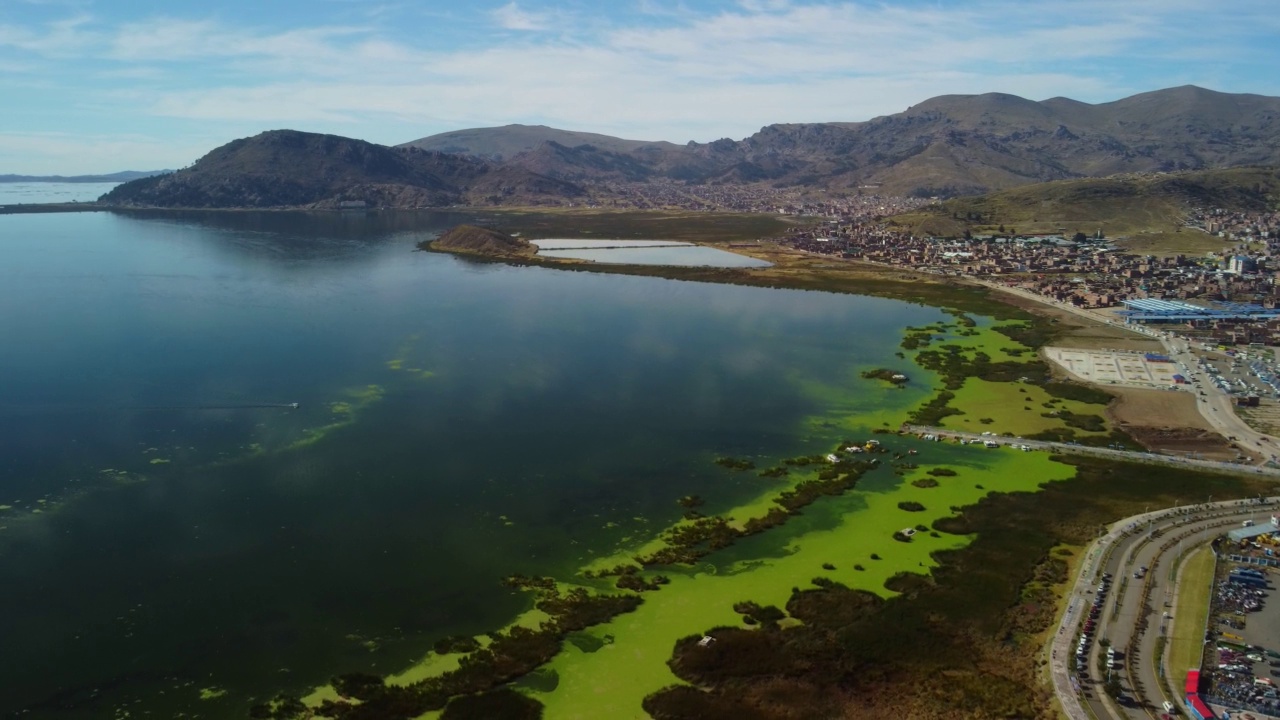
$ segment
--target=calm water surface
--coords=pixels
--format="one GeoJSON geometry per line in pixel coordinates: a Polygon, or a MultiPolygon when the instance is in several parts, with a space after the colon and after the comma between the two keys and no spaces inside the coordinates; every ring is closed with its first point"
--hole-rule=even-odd
{"type": "Polygon", "coordinates": [[[662,265],[693,267],[697,266],[735,268],[768,267],[770,262],[720,249],[683,242],[654,240],[588,240],[542,239],[529,241],[539,247],[538,254],[542,256],[587,260],[607,264],[662,265]]]}
{"type": "Polygon", "coordinates": [[[937,310],[887,300],[481,264],[414,250],[416,241],[466,218],[437,214],[325,214],[251,213],[0,215],[0,642],[0,715],[103,718],[128,705],[133,717],[241,717],[250,700],[282,689],[303,690],[340,672],[402,669],[442,635],[496,628],[526,607],[526,598],[503,589],[498,580],[511,572],[567,575],[593,555],[636,544],[679,516],[678,496],[703,494],[712,512],[760,492],[760,479],[714,467],[718,454],[781,456],[828,447],[804,420],[829,408],[820,387],[854,386],[858,367],[892,362],[903,326],[942,318],[937,310]],[[199,700],[200,689],[226,690],[218,700],[199,700]]]}
{"type": "Polygon", "coordinates": [[[0,183],[0,205],[44,203],[93,202],[120,183],[71,183],[31,182],[29,183],[0,183]]]}
{"type": "Polygon", "coordinates": [[[593,240],[571,239],[538,239],[529,241],[543,250],[564,249],[588,249],[605,247],[612,248],[642,248],[665,247],[693,247],[692,243],[677,241],[649,240],[593,240]]]}

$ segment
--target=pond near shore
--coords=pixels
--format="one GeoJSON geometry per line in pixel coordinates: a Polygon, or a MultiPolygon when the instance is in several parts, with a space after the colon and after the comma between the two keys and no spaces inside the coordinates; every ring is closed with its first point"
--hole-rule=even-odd
{"type": "Polygon", "coordinates": [[[607,264],[660,265],[692,267],[710,267],[733,268],[768,267],[772,264],[767,261],[711,247],[676,241],[646,240],[604,240],[541,239],[529,241],[539,247],[538,256],[585,260],[607,264]]]}
{"type": "Polygon", "coordinates": [[[566,575],[596,557],[636,546],[681,516],[680,496],[701,494],[710,514],[760,496],[762,478],[716,467],[717,456],[777,458],[826,451],[850,426],[814,424],[814,417],[866,418],[867,427],[928,397],[928,379],[900,391],[858,379],[860,369],[893,365],[903,327],[942,320],[940,310],[891,300],[508,266],[413,250],[417,242],[467,217],[429,213],[329,214],[283,213],[82,214],[0,216],[5,262],[0,264],[0,451],[0,645],[0,714],[97,719],[127,706],[134,717],[241,717],[252,698],[283,689],[305,690],[343,671],[394,672],[419,658],[436,638],[497,628],[528,606],[528,598],[499,585],[507,573],[566,575]]]}

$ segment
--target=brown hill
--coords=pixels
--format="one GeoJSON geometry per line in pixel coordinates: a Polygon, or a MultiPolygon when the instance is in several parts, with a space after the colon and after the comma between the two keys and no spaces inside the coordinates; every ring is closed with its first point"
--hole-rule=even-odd
{"type": "Polygon", "coordinates": [[[668,181],[848,190],[868,186],[883,194],[953,197],[1048,181],[1136,172],[1193,170],[1249,165],[1280,165],[1280,98],[1225,94],[1186,85],[1095,105],[1059,98],[1037,102],[1001,93],[938,96],[894,115],[859,123],[773,124],[744,139],[678,145],[627,140],[536,126],[513,126],[447,133],[391,148],[342,137],[279,130],[240,140],[215,149],[189,169],[123,184],[102,198],[107,204],[179,207],[335,207],[345,201],[362,201],[369,206],[536,205],[586,197],[589,183],[596,197],[607,196],[606,182],[668,181]]]}
{"type": "Polygon", "coordinates": [[[1103,231],[1106,236],[1180,232],[1190,209],[1197,208],[1223,208],[1236,211],[1259,212],[1280,209],[1280,171],[1272,167],[1245,167],[1228,169],[1157,174],[1129,175],[1097,179],[1076,179],[1029,185],[979,196],[955,198],[920,212],[893,217],[894,224],[920,232],[954,236],[968,230],[974,233],[1000,232],[1000,228],[1025,233],[1056,232],[1063,228],[1069,233],[1103,231]]]}
{"type": "MultiPolygon", "coordinates": [[[[1095,105],[1060,97],[1038,102],[1007,94],[949,95],[932,98],[897,114],[857,123],[843,122],[769,125],[748,138],[677,146],[664,143],[640,143],[572,133],[553,137],[548,127],[533,133],[523,125],[473,131],[484,134],[487,153],[503,147],[507,163],[538,174],[574,182],[594,180],[630,181],[665,178],[700,183],[738,183],[847,189],[869,184],[888,194],[961,196],[1057,179],[1105,176],[1129,172],[1168,171],[1260,164],[1280,164],[1280,98],[1216,92],[1186,85],[1095,105]]],[[[455,148],[441,139],[431,147],[455,148]]],[[[472,145],[457,144],[461,153],[472,145]]]]}
{"type": "Polygon", "coordinates": [[[498,257],[533,256],[537,249],[528,241],[487,228],[464,224],[452,228],[443,233],[436,239],[423,244],[427,249],[457,253],[498,257]]]}
{"type": "Polygon", "coordinates": [[[562,130],[540,125],[535,126],[512,124],[500,127],[468,129],[443,133],[422,138],[396,146],[403,148],[409,147],[440,152],[471,155],[499,161],[509,159],[521,153],[535,150],[547,143],[554,143],[570,148],[589,146],[605,152],[628,153],[644,147],[677,148],[673,143],[629,140],[594,133],[562,130]]]}
{"type": "Polygon", "coordinates": [[[215,208],[240,207],[338,207],[344,202],[362,202],[371,207],[404,207],[439,206],[462,203],[487,204],[517,203],[524,204],[583,195],[582,188],[520,168],[498,165],[466,156],[409,149],[395,149],[354,139],[287,130],[276,130],[237,140],[213,150],[187,169],[122,184],[103,196],[100,201],[114,205],[215,208]]]}

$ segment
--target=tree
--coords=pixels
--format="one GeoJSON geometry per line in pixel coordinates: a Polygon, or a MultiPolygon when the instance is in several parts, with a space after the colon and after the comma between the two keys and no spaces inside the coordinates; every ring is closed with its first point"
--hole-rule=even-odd
{"type": "Polygon", "coordinates": [[[1082,243],[1088,240],[1087,236],[1082,232],[1077,231],[1072,238],[1073,242],[1082,243]]]}

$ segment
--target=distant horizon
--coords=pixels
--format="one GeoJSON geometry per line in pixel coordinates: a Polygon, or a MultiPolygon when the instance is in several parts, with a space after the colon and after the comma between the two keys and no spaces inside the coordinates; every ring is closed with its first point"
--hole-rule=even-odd
{"type": "Polygon", "coordinates": [[[128,180],[116,180],[113,176],[130,175],[140,177],[151,176],[173,172],[175,170],[166,168],[154,170],[134,170],[130,169],[103,173],[85,173],[65,174],[33,175],[21,173],[14,173],[0,172],[0,183],[48,182],[87,183],[99,183],[124,182],[128,180]],[[86,178],[114,178],[105,180],[91,180],[86,178]]]}
{"type": "Polygon", "coordinates": [[[409,4],[228,0],[213,8],[184,3],[163,6],[81,0],[7,3],[0,10],[0,88],[7,100],[0,122],[0,168],[29,175],[101,174],[123,167],[185,167],[216,146],[271,128],[290,128],[392,145],[448,131],[519,123],[678,143],[744,137],[769,124],[861,121],[898,112],[933,96],[997,91],[1028,98],[1067,97],[1094,104],[1157,89],[1192,84],[1225,92],[1279,96],[1280,18],[1269,0],[1134,0],[1121,4],[1092,0],[1068,3],[1016,0],[643,0],[595,6],[564,0],[484,0],[464,6],[437,0],[409,4]]]}

